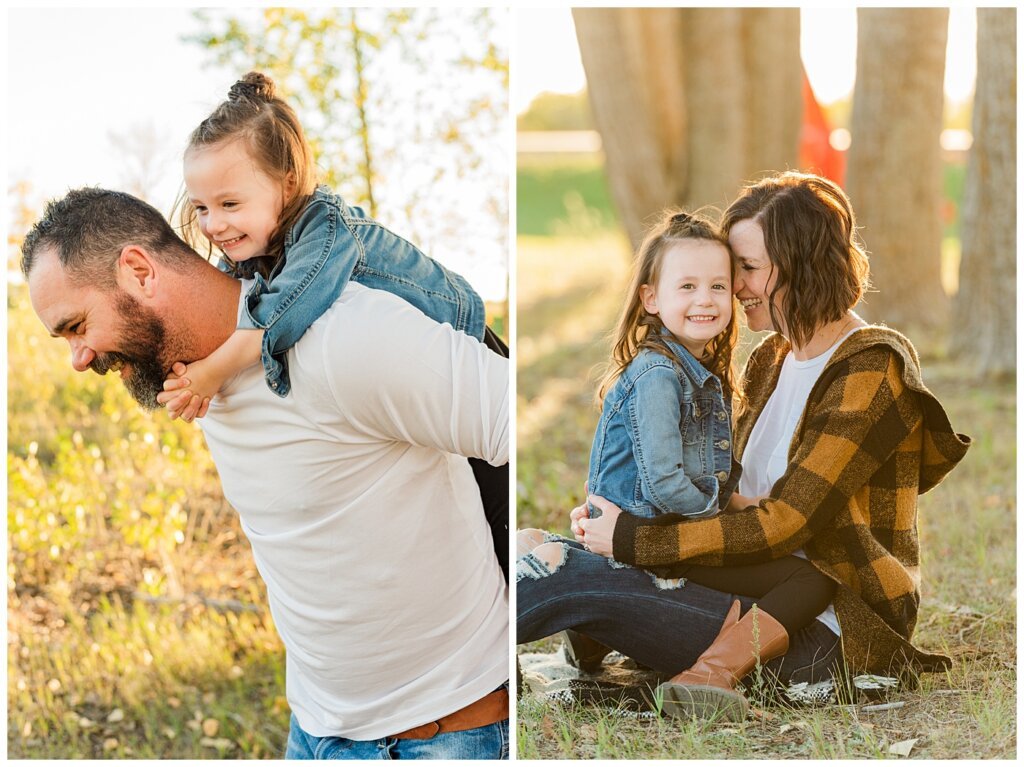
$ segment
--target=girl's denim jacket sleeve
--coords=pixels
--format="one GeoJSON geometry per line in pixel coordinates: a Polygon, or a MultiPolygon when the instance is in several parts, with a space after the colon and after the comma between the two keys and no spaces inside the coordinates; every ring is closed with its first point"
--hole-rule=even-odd
{"type": "Polygon", "coordinates": [[[738,464],[733,465],[731,438],[731,404],[724,402],[720,380],[700,365],[684,347],[672,341],[666,341],[677,358],[676,362],[650,349],[642,349],[606,395],[592,447],[588,482],[591,493],[607,498],[632,514],[650,517],[664,512],[696,517],[711,516],[724,507],[739,479],[738,464]]]}
{"type": "Polygon", "coordinates": [[[286,234],[284,254],[267,281],[257,274],[247,296],[238,327],[264,329],[261,359],[269,388],[284,398],[290,389],[285,353],[333,303],[350,279],[369,287],[385,290],[399,296],[435,320],[482,340],[486,316],[482,299],[462,276],[449,271],[408,242],[367,216],[362,209],[349,205],[325,187],[319,187],[294,226],[286,234]]]}

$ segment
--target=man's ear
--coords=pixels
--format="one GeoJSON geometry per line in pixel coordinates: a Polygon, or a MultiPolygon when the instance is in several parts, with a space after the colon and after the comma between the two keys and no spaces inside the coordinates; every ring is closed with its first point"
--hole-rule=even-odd
{"type": "Polygon", "coordinates": [[[656,292],[653,287],[647,284],[642,284],[639,289],[640,298],[643,305],[648,314],[657,315],[658,311],[656,296],[656,292]]]}
{"type": "Polygon", "coordinates": [[[158,271],[156,262],[143,247],[133,245],[127,245],[122,249],[118,262],[118,285],[132,296],[139,298],[152,299],[156,292],[158,280],[158,271]]]}

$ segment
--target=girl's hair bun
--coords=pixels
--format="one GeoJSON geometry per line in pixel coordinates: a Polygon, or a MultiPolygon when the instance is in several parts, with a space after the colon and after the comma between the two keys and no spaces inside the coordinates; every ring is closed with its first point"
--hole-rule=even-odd
{"type": "Polygon", "coordinates": [[[260,72],[253,71],[248,73],[234,84],[229,91],[228,98],[229,102],[246,101],[269,101],[275,98],[275,87],[272,79],[260,72]]]}

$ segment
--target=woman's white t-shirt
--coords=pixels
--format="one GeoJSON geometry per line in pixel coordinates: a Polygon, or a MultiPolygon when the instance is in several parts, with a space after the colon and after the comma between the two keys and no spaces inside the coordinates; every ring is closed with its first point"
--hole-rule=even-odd
{"type": "MultiPolygon", "coordinates": [[[[797,360],[791,351],[784,360],[777,385],[754,425],[741,461],[743,469],[738,489],[741,495],[752,497],[769,495],[774,484],[785,472],[789,464],[789,451],[796,427],[807,404],[809,394],[835,350],[858,328],[854,328],[821,354],[808,360],[797,360]]],[[[840,635],[840,628],[832,604],[816,618],[835,633],[840,635]]],[[[796,550],[793,555],[807,558],[802,550],[796,550]]]]}

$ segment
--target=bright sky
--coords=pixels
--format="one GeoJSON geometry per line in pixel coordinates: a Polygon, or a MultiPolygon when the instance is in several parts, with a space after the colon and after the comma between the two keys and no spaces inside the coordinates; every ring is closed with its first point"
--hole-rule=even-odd
{"type": "MultiPolygon", "coordinates": [[[[585,78],[579,55],[570,8],[551,9],[520,9],[517,13],[519,32],[519,51],[528,50],[529,54],[517,56],[514,63],[516,89],[513,98],[513,108],[517,114],[527,109],[531,100],[541,92],[576,93],[585,86],[585,78]],[[528,47],[523,38],[529,34],[528,47]]],[[[801,10],[801,52],[812,86],[819,101],[826,104],[842,98],[852,91],[856,64],[856,10],[852,8],[807,8],[801,10]]],[[[947,97],[953,101],[963,101],[972,94],[975,75],[975,14],[972,8],[952,8],[950,14],[950,23],[945,86],[947,97]]]]}
{"type": "MultiPolygon", "coordinates": [[[[7,188],[24,179],[31,183],[30,202],[38,208],[46,200],[64,194],[68,189],[88,185],[125,189],[133,156],[122,148],[141,132],[154,133],[159,179],[147,199],[160,210],[168,214],[181,185],[181,154],[190,131],[220,102],[241,73],[204,65],[211,60],[198,44],[183,42],[182,37],[199,31],[189,8],[121,8],[102,9],[24,8],[7,11],[7,188]]],[[[457,198],[461,188],[435,186],[436,202],[453,218],[457,213],[465,218],[450,223],[457,234],[420,244],[441,262],[463,274],[487,300],[500,300],[506,294],[507,249],[504,224],[496,236],[495,227],[477,208],[485,204],[487,196],[474,187],[463,196],[473,197],[462,212],[448,198],[457,198]]],[[[415,116],[395,114],[395,125],[409,129],[415,116]]],[[[431,56],[429,41],[417,49],[423,58],[431,56]]],[[[418,168],[406,168],[409,180],[418,168]]],[[[14,205],[8,200],[8,217],[14,205]]]]}

